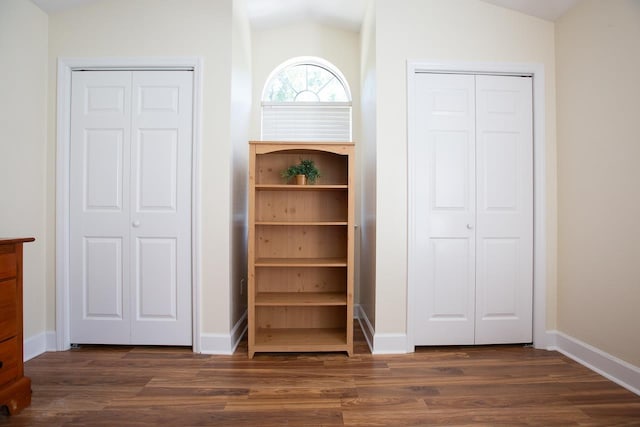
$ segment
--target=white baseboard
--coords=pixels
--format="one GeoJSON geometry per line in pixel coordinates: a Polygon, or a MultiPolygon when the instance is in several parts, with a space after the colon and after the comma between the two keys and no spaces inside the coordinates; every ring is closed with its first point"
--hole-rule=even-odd
{"type": "Polygon", "coordinates": [[[544,342],[534,342],[534,348],[540,349],[553,350],[557,350],[557,331],[553,330],[551,331],[545,331],[543,335],[542,335],[544,342]]]}
{"type": "Polygon", "coordinates": [[[552,331],[554,338],[555,345],[549,347],[549,350],[556,350],[579,363],[638,395],[640,395],[640,367],[635,366],[588,344],[559,331],[552,331]]]}
{"type": "Polygon", "coordinates": [[[360,305],[356,305],[355,308],[356,317],[358,320],[362,329],[366,340],[372,354],[407,354],[407,338],[406,334],[376,333],[365,312],[360,305]]]}
{"type": "Polygon", "coordinates": [[[354,309],[354,313],[355,317],[358,321],[365,337],[365,339],[371,352],[373,353],[373,339],[375,331],[362,307],[358,304],[355,304],[354,309]]]}
{"type": "Polygon", "coordinates": [[[47,332],[43,332],[34,336],[24,339],[24,351],[23,358],[25,362],[34,358],[48,351],[56,351],[56,331],[49,331],[47,332]]]}
{"type": "Polygon", "coordinates": [[[374,336],[374,348],[372,352],[374,354],[407,354],[407,334],[381,333],[376,333],[374,336]]]}
{"type": "Polygon", "coordinates": [[[247,328],[247,313],[246,311],[236,323],[230,333],[226,334],[201,334],[200,341],[200,349],[202,354],[231,355],[233,354],[242,338],[246,332],[247,328]]]}

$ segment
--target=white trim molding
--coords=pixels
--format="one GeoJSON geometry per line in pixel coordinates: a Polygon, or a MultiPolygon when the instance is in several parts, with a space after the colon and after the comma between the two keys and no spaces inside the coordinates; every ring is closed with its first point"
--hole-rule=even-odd
{"type": "Polygon", "coordinates": [[[202,334],[200,340],[200,352],[204,354],[225,355],[232,355],[236,349],[246,332],[248,327],[247,316],[247,312],[246,310],[239,320],[235,324],[230,333],[226,334],[202,334]]]}
{"type": "Polygon", "coordinates": [[[365,337],[365,339],[372,354],[406,354],[407,342],[407,334],[389,333],[376,333],[374,328],[367,316],[365,312],[360,305],[355,305],[355,317],[358,321],[365,337]]]}
{"type": "Polygon", "coordinates": [[[407,269],[408,273],[407,290],[407,329],[406,352],[413,352],[415,348],[414,339],[413,313],[418,309],[414,304],[417,275],[411,257],[416,244],[412,231],[415,221],[413,217],[412,196],[415,190],[412,184],[412,140],[414,139],[412,125],[417,119],[414,114],[415,74],[425,72],[532,76],[533,83],[533,139],[534,151],[533,155],[534,167],[534,257],[533,280],[533,343],[536,348],[548,348],[546,328],[546,206],[546,175],[545,150],[546,146],[545,101],[545,78],[544,65],[528,63],[496,63],[407,61],[407,114],[408,136],[407,146],[408,180],[408,246],[407,269]]]}
{"type": "Polygon", "coordinates": [[[58,58],[57,87],[56,178],[56,335],[55,349],[61,352],[70,348],[69,291],[69,232],[70,228],[69,215],[69,162],[71,107],[71,79],[73,70],[184,70],[193,71],[193,106],[192,189],[192,227],[191,231],[192,251],[192,314],[193,352],[200,352],[200,331],[201,327],[200,304],[201,299],[200,278],[201,248],[200,241],[201,229],[200,198],[201,190],[200,157],[202,133],[202,91],[203,59],[198,57],[108,57],[106,58],[58,58]]]}
{"type": "Polygon", "coordinates": [[[555,345],[549,347],[549,350],[556,350],[568,357],[610,380],[640,396],[640,368],[603,351],[578,339],[559,331],[551,331],[555,336],[555,345]]]}
{"type": "Polygon", "coordinates": [[[34,358],[48,351],[56,351],[56,331],[47,331],[28,338],[24,338],[23,357],[23,361],[25,362],[34,358]]]}
{"type": "Polygon", "coordinates": [[[372,351],[372,354],[376,355],[383,354],[407,354],[407,334],[391,333],[375,333],[374,338],[374,343],[372,351]]]}
{"type": "Polygon", "coordinates": [[[373,346],[375,331],[373,326],[370,322],[366,313],[359,303],[354,306],[354,316],[358,321],[363,332],[366,341],[371,352],[373,353],[373,346]]]}

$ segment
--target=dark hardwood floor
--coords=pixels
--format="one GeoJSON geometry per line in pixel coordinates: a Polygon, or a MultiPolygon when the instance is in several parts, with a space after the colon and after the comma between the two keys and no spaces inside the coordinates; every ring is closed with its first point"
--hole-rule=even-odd
{"type": "Polygon", "coordinates": [[[355,355],[350,358],[343,354],[257,354],[253,360],[247,360],[245,340],[233,356],[194,355],[189,348],[119,347],[85,346],[70,351],[46,353],[26,363],[25,370],[32,380],[32,405],[17,416],[0,415],[0,426],[283,426],[312,425],[333,426],[350,425],[373,426],[441,425],[640,426],[640,397],[557,353],[516,346],[423,348],[409,355],[371,355],[360,330],[356,328],[355,355]]]}

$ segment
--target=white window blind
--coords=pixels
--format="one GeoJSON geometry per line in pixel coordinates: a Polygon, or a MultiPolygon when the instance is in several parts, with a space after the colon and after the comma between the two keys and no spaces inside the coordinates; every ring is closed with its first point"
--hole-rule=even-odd
{"type": "Polygon", "coordinates": [[[275,105],[263,103],[262,110],[262,140],[285,141],[351,141],[351,103],[292,103],[288,104],[280,103],[275,105]]]}

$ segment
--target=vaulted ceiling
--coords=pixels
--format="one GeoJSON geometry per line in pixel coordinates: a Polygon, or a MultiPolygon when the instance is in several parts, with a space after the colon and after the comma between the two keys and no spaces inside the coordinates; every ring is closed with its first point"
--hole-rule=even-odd
{"type": "Polygon", "coordinates": [[[248,13],[252,28],[259,29],[271,28],[281,25],[308,20],[352,31],[359,32],[368,0],[247,0],[248,13]]]}
{"type": "MultiPolygon", "coordinates": [[[[247,0],[249,17],[253,27],[257,29],[269,28],[284,24],[305,20],[309,20],[357,32],[359,31],[368,0],[247,0]]],[[[580,0],[481,0],[489,3],[514,10],[550,21],[554,21],[580,0]]]]}
{"type": "MultiPolygon", "coordinates": [[[[247,0],[248,15],[254,29],[264,29],[297,22],[317,22],[355,32],[359,31],[368,0],[247,0]]],[[[511,9],[547,20],[554,21],[580,0],[481,0],[489,3],[511,9]]],[[[37,5],[48,13],[67,9],[98,0],[31,0],[37,5]]]]}
{"type": "Polygon", "coordinates": [[[514,10],[550,21],[554,21],[564,14],[568,10],[581,0],[481,0],[489,3],[514,10]]]}

